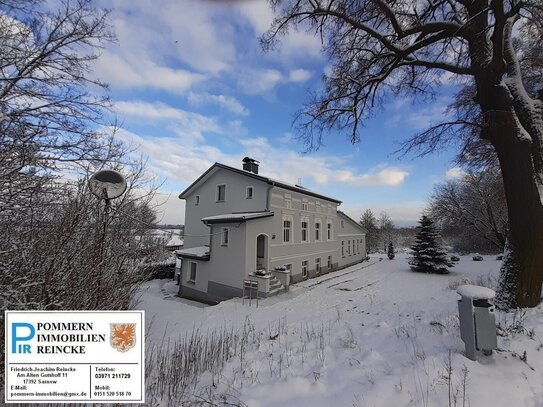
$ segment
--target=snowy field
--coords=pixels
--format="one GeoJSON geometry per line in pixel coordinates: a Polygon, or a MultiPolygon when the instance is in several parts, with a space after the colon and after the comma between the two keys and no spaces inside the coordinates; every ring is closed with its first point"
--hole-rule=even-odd
{"type": "MultiPolygon", "coordinates": [[[[543,406],[543,307],[508,313],[497,312],[499,350],[488,356],[479,355],[477,363],[463,356],[464,347],[459,331],[456,286],[463,284],[495,285],[501,262],[484,255],[484,261],[476,262],[464,255],[448,275],[430,275],[410,272],[405,254],[397,254],[396,259],[390,260],[384,256],[372,256],[370,260],[348,268],[294,285],[288,293],[260,301],[257,309],[254,299],[251,306],[239,299],[229,300],[215,306],[208,306],[176,297],[177,286],[169,280],[153,280],[145,286],[136,308],[145,310],[148,329],[147,350],[169,347],[171,352],[188,338],[216,337],[219,332],[230,332],[227,355],[221,357],[222,362],[203,374],[199,371],[184,391],[168,389],[172,396],[162,395],[162,399],[150,390],[150,404],[167,405],[182,401],[184,405],[204,403],[256,406],[475,406],[480,407],[543,406]]],[[[159,372],[149,372],[146,386],[153,386],[159,372]]],[[[204,351],[210,360],[217,349],[212,346],[204,351]]]]}

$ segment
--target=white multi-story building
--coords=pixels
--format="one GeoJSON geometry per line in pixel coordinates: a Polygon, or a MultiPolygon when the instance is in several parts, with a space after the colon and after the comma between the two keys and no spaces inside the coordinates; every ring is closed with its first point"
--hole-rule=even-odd
{"type": "Polygon", "coordinates": [[[365,230],[356,222],[337,209],[341,201],[311,191],[298,185],[293,185],[258,175],[258,162],[247,157],[243,161],[243,170],[217,163],[212,166],[184,191],[178,197],[186,201],[184,249],[176,252],[182,260],[180,283],[180,294],[185,297],[213,303],[230,298],[242,296],[244,280],[258,281],[259,296],[267,296],[284,290],[292,283],[330,272],[361,261],[366,257],[365,230]]]}

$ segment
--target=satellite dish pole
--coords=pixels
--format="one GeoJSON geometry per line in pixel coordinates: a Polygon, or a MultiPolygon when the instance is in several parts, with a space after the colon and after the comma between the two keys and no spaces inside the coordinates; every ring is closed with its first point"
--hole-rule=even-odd
{"type": "Polygon", "coordinates": [[[119,197],[124,194],[127,188],[127,182],[122,174],[113,170],[101,170],[90,177],[89,184],[89,189],[97,197],[105,202],[104,225],[104,234],[107,227],[107,221],[111,206],[110,202],[111,200],[119,197]]]}
{"type": "MultiPolygon", "coordinates": [[[[88,183],[89,185],[89,189],[93,195],[104,201],[104,211],[102,235],[99,242],[99,251],[100,255],[99,264],[102,265],[104,258],[104,245],[106,237],[110,210],[111,210],[111,205],[110,201],[121,196],[126,192],[127,186],[127,182],[122,174],[114,170],[100,170],[91,176],[88,183]]],[[[97,292],[96,301],[97,307],[100,303],[100,295],[101,279],[99,279],[97,283],[97,292]]]]}

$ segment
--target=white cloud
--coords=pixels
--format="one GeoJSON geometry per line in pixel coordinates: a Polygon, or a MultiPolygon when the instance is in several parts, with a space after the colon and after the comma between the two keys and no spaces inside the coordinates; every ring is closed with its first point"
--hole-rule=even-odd
{"type": "MultiPolygon", "coordinates": [[[[303,28],[299,30],[294,28],[289,31],[288,35],[281,37],[279,47],[269,53],[270,58],[278,59],[287,64],[295,60],[300,61],[306,59],[307,57],[318,58],[322,56],[320,39],[312,32],[308,32],[303,28]]],[[[260,36],[269,29],[274,18],[274,14],[267,0],[254,0],[241,2],[237,7],[240,12],[250,23],[254,31],[256,36],[260,36]]]]}
{"type": "Polygon", "coordinates": [[[246,69],[243,74],[239,78],[239,83],[242,90],[248,94],[258,94],[267,92],[273,89],[278,84],[284,80],[283,74],[275,69],[246,69]]]}
{"type": "Polygon", "coordinates": [[[466,175],[466,172],[462,169],[459,167],[454,167],[449,169],[448,169],[445,174],[445,178],[448,179],[457,179],[462,177],[466,175]]]}
{"type": "Polygon", "coordinates": [[[304,69],[296,69],[289,72],[289,81],[292,82],[304,82],[308,80],[312,75],[313,74],[309,71],[304,69]]]}
{"type": "Polygon", "coordinates": [[[236,98],[228,96],[222,95],[216,95],[205,93],[199,93],[189,92],[187,99],[189,103],[193,106],[198,107],[208,104],[216,104],[222,109],[226,110],[238,115],[245,116],[249,116],[249,110],[239,102],[236,98]]]}
{"type": "Polygon", "coordinates": [[[148,60],[141,60],[136,62],[130,61],[131,56],[123,56],[109,51],[105,51],[98,61],[95,71],[95,75],[115,87],[124,88],[137,88],[141,89],[150,88],[155,88],[164,90],[173,93],[182,93],[196,84],[201,82],[205,79],[204,75],[181,69],[175,69],[164,66],[160,66],[148,60]]]}
{"type": "Polygon", "coordinates": [[[360,174],[349,168],[347,163],[340,159],[328,156],[300,155],[294,151],[272,146],[265,137],[240,140],[245,149],[245,154],[255,158],[262,162],[262,172],[272,177],[291,183],[297,183],[299,178],[306,180],[311,179],[318,185],[329,185],[333,183],[341,183],[359,188],[373,186],[396,186],[401,185],[409,174],[406,170],[393,167],[383,166],[363,174],[360,174]]]}
{"type": "Polygon", "coordinates": [[[292,70],[286,75],[282,74],[278,69],[260,69],[245,69],[239,79],[240,88],[247,94],[260,94],[268,92],[272,90],[279,84],[294,83],[301,83],[305,82],[311,78],[312,74],[310,71],[303,69],[296,69],[292,70]]]}
{"type": "Polygon", "coordinates": [[[126,116],[129,120],[138,119],[136,120],[147,119],[151,121],[146,123],[153,124],[152,120],[157,121],[168,122],[169,126],[180,139],[185,143],[193,143],[196,141],[205,139],[203,133],[221,133],[221,128],[215,119],[204,115],[175,108],[160,102],[152,103],[141,101],[120,101],[115,103],[115,111],[125,118],[126,116]]]}

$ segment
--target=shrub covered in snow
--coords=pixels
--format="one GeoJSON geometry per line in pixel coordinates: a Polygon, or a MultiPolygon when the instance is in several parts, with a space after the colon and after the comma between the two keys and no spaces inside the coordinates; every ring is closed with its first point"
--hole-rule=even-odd
{"type": "Polygon", "coordinates": [[[475,255],[474,255],[472,259],[474,260],[472,261],[482,261],[484,260],[482,256],[477,254],[475,255]]]}
{"type": "Polygon", "coordinates": [[[456,256],[457,255],[452,255],[450,258],[451,261],[454,262],[458,262],[460,261],[460,257],[456,256]]]}
{"type": "Polygon", "coordinates": [[[415,243],[411,248],[413,251],[413,257],[409,263],[412,270],[418,272],[445,274],[449,273],[448,267],[453,266],[449,260],[446,252],[439,243],[440,236],[432,220],[426,216],[422,216],[420,223],[419,230],[415,238],[415,243]]]}

